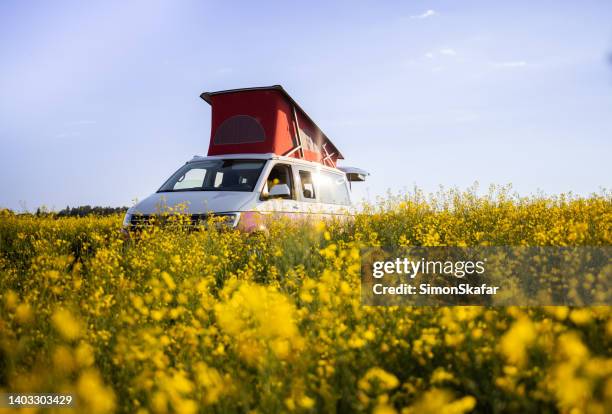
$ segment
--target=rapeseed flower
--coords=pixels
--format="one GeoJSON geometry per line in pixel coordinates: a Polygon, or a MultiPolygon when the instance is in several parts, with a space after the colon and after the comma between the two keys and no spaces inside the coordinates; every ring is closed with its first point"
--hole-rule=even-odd
{"type": "MultiPolygon", "coordinates": [[[[534,412],[544,408],[568,412],[608,412],[612,404],[612,362],[609,356],[609,342],[612,337],[612,313],[609,307],[365,307],[360,303],[361,249],[376,246],[608,246],[612,244],[612,204],[609,192],[583,199],[562,196],[519,198],[500,188],[484,196],[451,190],[428,197],[419,192],[393,196],[369,206],[351,222],[322,221],[313,225],[281,220],[270,225],[267,232],[249,234],[203,226],[197,230],[185,227],[186,217],[167,217],[172,225],[147,227],[130,240],[120,238],[121,216],[68,218],[0,213],[0,349],[2,392],[73,392],[79,412],[293,412],[462,413],[477,410],[534,412]]],[[[599,300],[608,298],[601,275],[593,274],[562,288],[589,291],[599,300]]]]}

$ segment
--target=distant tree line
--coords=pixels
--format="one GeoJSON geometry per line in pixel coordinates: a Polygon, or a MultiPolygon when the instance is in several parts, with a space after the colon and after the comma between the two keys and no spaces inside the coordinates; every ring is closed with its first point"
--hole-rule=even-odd
{"type": "Polygon", "coordinates": [[[19,214],[31,214],[37,216],[66,217],[83,217],[91,215],[103,216],[107,216],[121,213],[125,213],[128,209],[128,207],[105,207],[84,205],[86,206],[71,207],[67,206],[66,208],[56,212],[50,211],[45,207],[40,207],[33,213],[28,212],[22,213],[18,213],[6,208],[0,208],[0,216],[6,215],[4,216],[19,214]]]}
{"type": "MultiPolygon", "coordinates": [[[[125,213],[128,209],[128,207],[108,207],[94,206],[84,205],[86,206],[70,207],[68,206],[65,208],[54,214],[60,217],[83,217],[91,215],[103,216],[107,216],[116,214],[121,213],[125,213]]],[[[37,215],[40,215],[40,209],[37,209],[37,215]]]]}

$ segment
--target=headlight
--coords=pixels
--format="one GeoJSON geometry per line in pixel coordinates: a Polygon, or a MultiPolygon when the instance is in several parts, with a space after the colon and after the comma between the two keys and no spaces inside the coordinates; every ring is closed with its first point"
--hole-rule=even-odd
{"type": "Polygon", "coordinates": [[[130,213],[126,213],[123,222],[123,226],[126,227],[130,226],[132,217],[132,214],[130,213]]]}
{"type": "Polygon", "coordinates": [[[220,217],[223,219],[223,223],[232,228],[235,228],[238,224],[240,217],[240,213],[238,212],[233,212],[231,213],[225,213],[215,214],[215,216],[220,217]]]}

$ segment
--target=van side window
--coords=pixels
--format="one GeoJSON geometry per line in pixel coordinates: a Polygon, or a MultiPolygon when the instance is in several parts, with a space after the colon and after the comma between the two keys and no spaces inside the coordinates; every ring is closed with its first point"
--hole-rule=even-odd
{"type": "Polygon", "coordinates": [[[312,177],[312,173],[309,171],[300,170],[299,173],[303,198],[307,201],[315,201],[315,191],[313,182],[312,177]]]}
{"type": "Polygon", "coordinates": [[[272,169],[269,174],[267,178],[264,191],[268,192],[276,185],[284,184],[288,186],[290,190],[291,196],[288,198],[294,199],[295,197],[293,186],[293,182],[291,168],[289,165],[281,164],[276,164],[272,169]]]}
{"type": "Polygon", "coordinates": [[[323,203],[333,204],[350,205],[350,198],[345,178],[343,175],[340,175],[326,172],[322,172],[318,177],[319,181],[318,185],[320,200],[323,203]]]}

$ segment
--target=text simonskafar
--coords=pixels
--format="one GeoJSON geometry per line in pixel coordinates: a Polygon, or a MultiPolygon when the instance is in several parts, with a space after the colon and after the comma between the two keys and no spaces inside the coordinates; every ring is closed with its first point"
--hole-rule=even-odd
{"type": "Polygon", "coordinates": [[[500,286],[491,286],[486,284],[476,285],[472,285],[468,283],[463,283],[456,286],[433,286],[428,283],[423,283],[416,286],[404,283],[394,286],[386,286],[381,283],[373,284],[373,293],[377,295],[440,295],[496,295],[500,286]]]}

